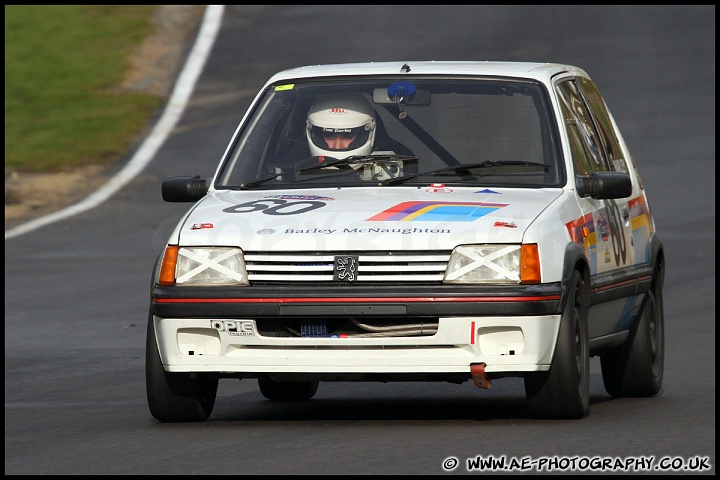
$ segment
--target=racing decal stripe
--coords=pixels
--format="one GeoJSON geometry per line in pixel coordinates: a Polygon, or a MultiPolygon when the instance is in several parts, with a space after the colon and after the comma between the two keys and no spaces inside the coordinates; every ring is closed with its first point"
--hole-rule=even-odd
{"type": "Polygon", "coordinates": [[[398,204],[376,215],[367,219],[367,221],[466,221],[470,222],[509,204],[476,202],[409,201],[398,204]]]}
{"type": "Polygon", "coordinates": [[[628,201],[628,206],[633,223],[633,229],[635,229],[636,219],[642,221],[641,226],[646,226],[648,230],[648,234],[654,232],[654,227],[651,213],[645,198],[643,194],[637,197],[628,201]]]}
{"type": "Polygon", "coordinates": [[[322,302],[345,303],[377,303],[400,302],[490,302],[530,302],[559,300],[561,295],[549,295],[545,296],[524,296],[502,297],[379,297],[357,298],[336,298],[332,297],[320,298],[157,298],[153,300],[158,303],[315,303],[322,302]]]}
{"type": "Polygon", "coordinates": [[[632,225],[633,241],[632,245],[635,250],[635,259],[636,263],[646,262],[650,262],[651,251],[649,241],[650,233],[654,231],[651,219],[649,215],[643,214],[637,217],[632,217],[631,224],[632,225]]]}
{"type": "Polygon", "coordinates": [[[566,226],[573,242],[583,247],[585,237],[589,236],[590,233],[594,233],[594,224],[592,214],[589,213],[566,224],[566,226]],[[583,234],[583,228],[587,228],[587,233],[583,234]]]}
{"type": "Polygon", "coordinates": [[[648,232],[650,229],[649,220],[647,215],[642,215],[637,217],[633,217],[631,221],[633,231],[643,227],[647,228],[648,232]]]}
{"type": "Polygon", "coordinates": [[[610,289],[633,284],[638,283],[643,281],[647,281],[652,279],[652,275],[646,275],[637,278],[618,282],[598,287],[592,289],[593,293],[603,291],[610,289]]]}
{"type": "Polygon", "coordinates": [[[634,216],[638,216],[644,214],[649,214],[649,210],[644,196],[642,195],[628,201],[628,206],[634,216]]]}

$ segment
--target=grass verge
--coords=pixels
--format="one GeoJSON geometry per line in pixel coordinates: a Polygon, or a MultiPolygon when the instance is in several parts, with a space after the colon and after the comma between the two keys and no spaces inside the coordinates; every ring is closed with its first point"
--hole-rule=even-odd
{"type": "Polygon", "coordinates": [[[128,69],[131,52],[153,31],[153,16],[157,5],[5,5],[5,169],[30,172],[55,171],[88,165],[108,165],[126,153],[134,140],[146,126],[164,99],[156,95],[127,91],[119,88],[128,69]]]}

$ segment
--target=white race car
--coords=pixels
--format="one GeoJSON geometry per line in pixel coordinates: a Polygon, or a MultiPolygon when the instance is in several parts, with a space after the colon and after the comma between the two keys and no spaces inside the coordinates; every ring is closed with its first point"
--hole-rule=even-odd
{"type": "Polygon", "coordinates": [[[664,348],[663,303],[664,252],[636,166],[598,89],[583,69],[561,64],[432,61],[324,65],[282,71],[268,80],[240,122],[213,177],[166,177],[161,190],[165,201],[194,203],[170,236],[154,270],[147,334],[146,384],[149,409],[158,421],[205,421],[213,410],[219,378],[257,379],[261,393],[270,400],[309,400],[325,381],[471,381],[483,389],[501,377],[523,377],[530,414],[540,418],[584,418],[589,412],[589,358],[600,355],[605,388],[613,396],[654,396],[662,388],[664,348]]]}

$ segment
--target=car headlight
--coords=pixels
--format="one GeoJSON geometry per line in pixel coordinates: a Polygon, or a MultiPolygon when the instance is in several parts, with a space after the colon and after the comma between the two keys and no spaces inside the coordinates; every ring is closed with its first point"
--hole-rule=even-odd
{"type": "Polygon", "coordinates": [[[452,253],[445,274],[444,283],[461,284],[528,284],[540,282],[540,268],[537,245],[533,244],[490,244],[486,245],[465,245],[456,247],[452,253]]]}
{"type": "Polygon", "coordinates": [[[239,248],[225,247],[188,247],[168,246],[163,259],[159,282],[162,285],[248,285],[248,280],[243,253],[239,248]]]}

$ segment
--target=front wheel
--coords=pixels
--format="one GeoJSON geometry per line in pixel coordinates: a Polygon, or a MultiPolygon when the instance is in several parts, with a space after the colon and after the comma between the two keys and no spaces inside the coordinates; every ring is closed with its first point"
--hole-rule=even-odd
{"type": "Polygon", "coordinates": [[[293,382],[276,382],[260,376],[257,381],[262,395],[269,400],[282,401],[296,401],[307,400],[313,397],[317,391],[319,385],[319,381],[293,382]]]}
{"type": "Polygon", "coordinates": [[[152,314],[149,315],[146,340],[146,389],[148,406],[153,417],[162,422],[194,422],[206,420],[211,413],[215,402],[218,384],[218,378],[212,374],[190,373],[176,373],[166,372],[163,368],[157,344],[152,314]]]}
{"type": "Polygon", "coordinates": [[[601,365],[604,384],[607,392],[614,397],[646,397],[656,395],[660,390],[662,385],[664,368],[664,318],[662,296],[662,282],[661,273],[656,273],[653,287],[646,294],[638,320],[631,330],[628,339],[620,346],[601,355],[601,365]]]}
{"type": "Polygon", "coordinates": [[[537,418],[574,419],[586,417],[589,412],[589,378],[590,372],[587,309],[584,292],[584,281],[579,271],[574,271],[569,286],[569,294],[561,320],[557,343],[550,371],[527,374],[524,379],[527,400],[530,413],[537,418]]]}

